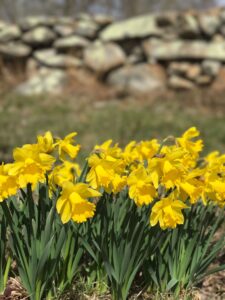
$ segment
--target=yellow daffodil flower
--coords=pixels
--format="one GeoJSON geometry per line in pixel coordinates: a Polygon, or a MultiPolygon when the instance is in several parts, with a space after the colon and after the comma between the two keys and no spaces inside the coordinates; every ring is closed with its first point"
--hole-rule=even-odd
{"type": "Polygon", "coordinates": [[[16,148],[13,153],[13,156],[15,161],[10,167],[8,171],[10,176],[17,176],[18,184],[20,188],[26,187],[28,183],[34,187],[39,181],[41,182],[45,180],[45,176],[47,171],[51,170],[52,166],[55,161],[54,157],[48,154],[40,153],[38,145],[34,144],[35,145],[25,145],[21,148],[16,148]]]}
{"type": "Polygon", "coordinates": [[[147,174],[147,170],[142,166],[139,166],[136,170],[132,171],[127,180],[127,183],[129,187],[129,194],[130,198],[134,200],[137,206],[147,205],[150,204],[157,195],[156,189],[155,188],[152,183],[151,177],[147,174]]]}
{"type": "Polygon", "coordinates": [[[78,134],[75,132],[72,133],[67,135],[63,140],[59,139],[57,139],[57,141],[54,146],[58,147],[59,157],[61,160],[65,160],[67,155],[71,158],[74,159],[76,158],[78,153],[80,149],[80,145],[74,145],[74,137],[78,134]]]}
{"type": "Polygon", "coordinates": [[[179,200],[174,200],[172,196],[167,197],[169,198],[164,198],[154,204],[154,205],[151,212],[150,218],[150,222],[151,226],[155,226],[158,222],[160,226],[164,231],[167,228],[176,228],[178,224],[179,225],[184,223],[184,217],[181,210],[188,207],[187,206],[186,204],[179,200]]]}
{"type": "Polygon", "coordinates": [[[54,149],[54,142],[53,137],[50,131],[48,131],[42,136],[43,135],[38,135],[37,138],[38,143],[37,143],[40,150],[40,152],[47,153],[51,153],[54,149]]]}
{"type": "Polygon", "coordinates": [[[71,219],[78,223],[86,222],[88,218],[93,218],[95,211],[95,204],[88,201],[88,198],[98,197],[102,195],[100,193],[92,189],[87,185],[83,183],[74,184],[70,182],[64,183],[61,195],[57,201],[57,206],[56,204],[57,211],[61,217],[62,223],[66,223],[71,219]]]}
{"type": "Polygon", "coordinates": [[[17,181],[17,177],[8,175],[8,171],[9,171],[11,165],[9,164],[5,164],[7,165],[1,165],[0,168],[0,202],[1,202],[5,199],[16,194],[19,187],[17,181]]]}

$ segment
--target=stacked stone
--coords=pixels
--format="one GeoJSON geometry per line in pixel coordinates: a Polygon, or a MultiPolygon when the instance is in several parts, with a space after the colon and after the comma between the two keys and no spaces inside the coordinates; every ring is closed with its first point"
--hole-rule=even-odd
{"type": "Polygon", "coordinates": [[[0,57],[3,64],[10,68],[15,72],[15,68],[19,68],[26,72],[29,77],[28,81],[17,89],[26,93],[39,93],[43,91],[57,90],[62,82],[66,81],[67,74],[66,70],[72,69],[79,73],[81,69],[89,71],[99,78],[99,80],[124,92],[139,93],[147,93],[153,90],[169,88],[177,90],[188,90],[200,87],[210,86],[224,69],[225,59],[225,9],[220,8],[208,11],[200,12],[191,11],[179,13],[171,12],[134,17],[127,20],[113,22],[111,17],[103,15],[91,16],[83,13],[74,19],[65,17],[49,17],[39,16],[26,18],[17,25],[7,24],[0,21],[0,57]],[[45,87],[40,86],[40,82],[45,83],[45,87]]]}

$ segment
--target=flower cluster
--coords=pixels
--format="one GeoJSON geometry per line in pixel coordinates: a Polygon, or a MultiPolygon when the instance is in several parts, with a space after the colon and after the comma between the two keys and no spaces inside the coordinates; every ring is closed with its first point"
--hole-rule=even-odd
{"type": "Polygon", "coordinates": [[[68,134],[64,139],[54,138],[49,131],[42,136],[38,136],[36,144],[27,144],[14,150],[13,154],[14,162],[9,164],[3,164],[0,168],[0,201],[16,194],[18,190],[26,188],[29,183],[34,191],[39,183],[48,182],[50,189],[50,195],[56,191],[60,191],[56,207],[63,223],[72,220],[79,223],[86,221],[94,216],[98,199],[104,193],[112,195],[115,201],[117,196],[122,190],[126,190],[129,196],[129,201],[134,201],[138,207],[151,206],[150,219],[150,226],[159,224],[162,229],[173,228],[184,223],[183,209],[187,209],[201,200],[206,205],[210,200],[221,207],[225,205],[225,155],[221,155],[216,151],[203,158],[199,157],[203,148],[203,143],[196,128],[192,127],[185,132],[180,138],[169,137],[160,143],[157,139],[138,142],[132,141],[123,149],[109,140],[100,145],[95,146],[94,150],[87,159],[88,169],[84,182],[80,182],[81,169],[75,160],[81,147],[74,142],[75,133],[68,134]],[[92,200],[97,197],[96,201],[92,200]]]}

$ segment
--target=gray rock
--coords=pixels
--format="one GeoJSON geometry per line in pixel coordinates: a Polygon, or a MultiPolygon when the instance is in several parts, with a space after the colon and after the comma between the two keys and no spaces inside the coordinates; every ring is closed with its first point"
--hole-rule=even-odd
{"type": "Polygon", "coordinates": [[[54,26],[54,31],[61,37],[66,37],[72,35],[75,31],[74,27],[70,25],[59,25],[61,24],[54,26]]]}
{"type": "Polygon", "coordinates": [[[210,37],[212,37],[219,29],[221,22],[219,16],[215,15],[207,15],[203,13],[201,14],[200,14],[198,19],[199,21],[200,28],[204,34],[210,37]]]}
{"type": "Polygon", "coordinates": [[[82,57],[83,53],[83,49],[89,45],[90,43],[88,40],[82,37],[78,36],[68,36],[70,37],[60,38],[54,42],[54,48],[57,49],[57,51],[67,53],[72,53],[78,57],[82,57]]]}
{"type": "Polygon", "coordinates": [[[168,67],[168,74],[171,75],[185,76],[185,75],[187,72],[189,68],[190,64],[187,62],[171,62],[168,67]]]}
{"type": "Polygon", "coordinates": [[[99,74],[103,74],[106,73],[111,70],[124,64],[126,60],[126,56],[122,49],[116,44],[112,43],[105,44],[97,43],[96,43],[85,49],[84,54],[84,63],[91,69],[99,74]]]}
{"type": "Polygon", "coordinates": [[[144,50],[146,55],[149,59],[153,59],[165,61],[176,60],[202,60],[207,59],[221,61],[225,61],[225,41],[219,42],[194,41],[190,41],[178,40],[169,42],[165,42],[158,39],[149,39],[143,43],[144,50]]]}
{"type": "Polygon", "coordinates": [[[81,21],[85,21],[89,22],[90,20],[90,23],[93,19],[93,18],[90,14],[86,13],[80,13],[76,16],[76,20],[81,21]]]}
{"type": "Polygon", "coordinates": [[[107,79],[108,84],[109,84],[121,92],[134,94],[138,94],[138,95],[142,94],[151,93],[150,92],[164,89],[165,87],[166,78],[164,70],[158,65],[154,66],[147,64],[138,64],[131,66],[131,65],[123,67],[110,73],[107,79]]]}
{"type": "Polygon", "coordinates": [[[31,52],[31,48],[28,46],[20,42],[9,42],[11,43],[1,44],[0,45],[0,55],[7,58],[25,58],[29,56],[31,52]]]}
{"type": "Polygon", "coordinates": [[[33,53],[35,59],[41,64],[47,67],[56,68],[69,68],[80,67],[82,66],[82,62],[78,59],[74,57],[69,55],[59,54],[53,49],[47,49],[43,50],[35,51],[34,54],[33,53]]]}
{"type": "Polygon", "coordinates": [[[202,62],[202,69],[204,74],[209,76],[213,77],[217,76],[219,72],[221,67],[222,67],[222,64],[220,62],[211,60],[206,60],[202,62]]]}
{"type": "Polygon", "coordinates": [[[93,19],[101,28],[106,26],[112,23],[113,21],[113,20],[112,16],[103,14],[98,14],[94,16],[93,19]]]}
{"type": "Polygon", "coordinates": [[[70,26],[74,26],[75,22],[75,20],[71,17],[66,16],[62,16],[58,18],[54,24],[55,25],[59,25],[70,26]]]}
{"type": "Polygon", "coordinates": [[[33,95],[46,94],[44,93],[55,94],[61,92],[67,81],[67,76],[65,72],[60,70],[54,70],[42,69],[42,70],[29,79],[25,82],[21,84],[16,88],[15,92],[25,96],[33,95]]]}
{"type": "Polygon", "coordinates": [[[168,83],[168,87],[177,90],[192,90],[195,86],[192,81],[183,78],[176,75],[173,75],[169,78],[168,83]]]}
{"type": "Polygon", "coordinates": [[[48,46],[52,44],[56,38],[56,34],[50,29],[43,26],[39,26],[27,32],[22,36],[22,40],[27,44],[34,47],[39,47],[48,46]]]}
{"type": "Polygon", "coordinates": [[[76,34],[81,36],[85,38],[91,39],[92,40],[96,38],[97,38],[98,34],[99,26],[94,21],[90,20],[82,20],[77,23],[75,31],[76,34]]]}
{"type": "Polygon", "coordinates": [[[105,29],[101,32],[100,37],[103,41],[118,41],[126,39],[143,38],[150,36],[161,36],[163,31],[159,29],[156,23],[154,15],[147,15],[145,16],[141,16],[118,22],[116,22],[110,25],[105,29]]]}
{"type": "Polygon", "coordinates": [[[178,19],[178,25],[177,29],[179,33],[179,36],[183,38],[194,38],[199,36],[200,34],[200,30],[199,25],[196,19],[193,15],[187,14],[183,14],[185,15],[180,15],[178,19]]]}
{"type": "Polygon", "coordinates": [[[5,25],[4,27],[3,25],[0,31],[0,42],[4,42],[3,43],[20,38],[21,36],[21,32],[18,26],[14,25],[5,25]]]}
{"type": "Polygon", "coordinates": [[[31,16],[24,18],[25,19],[19,21],[19,25],[20,27],[23,31],[27,31],[36,28],[34,27],[44,26],[48,26],[46,27],[52,26],[56,23],[56,19],[54,17],[46,16],[31,16]]]}

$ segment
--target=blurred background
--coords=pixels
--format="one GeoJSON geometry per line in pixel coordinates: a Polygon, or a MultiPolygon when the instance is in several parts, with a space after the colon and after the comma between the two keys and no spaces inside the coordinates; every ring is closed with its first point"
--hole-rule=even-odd
{"type": "MultiPolygon", "coordinates": [[[[15,70],[10,74],[0,66],[1,79],[0,90],[0,161],[8,161],[12,159],[12,151],[14,147],[27,143],[35,142],[36,135],[51,130],[56,135],[63,136],[73,131],[78,131],[77,141],[83,145],[80,159],[85,157],[96,143],[100,143],[107,139],[111,138],[123,145],[132,140],[159,138],[164,138],[168,135],[179,135],[188,128],[192,126],[198,127],[205,142],[205,152],[215,149],[225,152],[225,98],[224,90],[219,94],[213,93],[209,94],[205,89],[183,92],[179,91],[171,93],[167,92],[153,98],[151,93],[141,97],[126,95],[118,95],[111,90],[97,83],[88,77],[83,79],[86,83],[85,89],[72,76],[70,81],[72,88],[62,93],[22,96],[16,93],[12,87],[22,74],[17,75],[15,70]]],[[[90,14],[106,14],[112,16],[116,19],[123,19],[138,15],[159,11],[202,10],[211,7],[217,7],[225,5],[225,0],[82,0],[0,0],[0,18],[4,21],[14,23],[28,16],[42,15],[49,16],[66,16],[75,17],[81,13],[90,14]]],[[[223,76],[222,85],[225,80],[223,76]]]]}
{"type": "Polygon", "coordinates": [[[98,13],[109,14],[117,18],[126,18],[135,15],[137,15],[154,11],[176,10],[189,9],[205,9],[211,7],[220,6],[225,4],[225,0],[148,0],[74,0],[0,0],[0,13],[2,18],[4,18],[15,21],[20,18],[30,15],[37,15],[41,14],[48,15],[59,15],[74,16],[82,12],[97,14],[98,13]]]}

